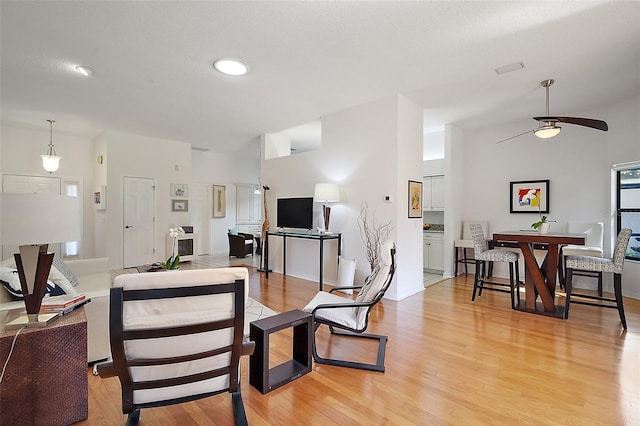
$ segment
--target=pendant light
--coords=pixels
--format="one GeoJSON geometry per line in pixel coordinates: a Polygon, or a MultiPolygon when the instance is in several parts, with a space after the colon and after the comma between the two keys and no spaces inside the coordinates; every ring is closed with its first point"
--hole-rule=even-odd
{"type": "Polygon", "coordinates": [[[41,156],[44,169],[50,173],[51,173],[57,170],[59,166],[59,162],[61,157],[57,156],[52,141],[52,126],[55,121],[53,120],[47,120],[50,124],[50,142],[48,146],[49,148],[46,154],[41,156]]]}

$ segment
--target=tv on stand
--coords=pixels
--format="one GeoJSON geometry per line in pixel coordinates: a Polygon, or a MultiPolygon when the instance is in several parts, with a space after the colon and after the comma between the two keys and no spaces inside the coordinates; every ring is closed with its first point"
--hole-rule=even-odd
{"type": "Polygon", "coordinates": [[[277,225],[278,229],[290,228],[311,230],[313,227],[313,197],[300,197],[296,198],[277,198],[277,225]]]}

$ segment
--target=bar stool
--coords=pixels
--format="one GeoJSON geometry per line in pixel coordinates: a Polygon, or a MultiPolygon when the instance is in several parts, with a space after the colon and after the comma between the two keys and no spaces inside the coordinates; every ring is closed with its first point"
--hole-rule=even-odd
{"type": "Polygon", "coordinates": [[[473,220],[471,221],[464,221],[463,224],[462,239],[456,240],[454,242],[454,276],[458,276],[458,264],[463,262],[465,269],[465,274],[468,274],[468,264],[474,264],[476,263],[474,258],[467,257],[467,249],[473,249],[473,242],[469,225],[474,224],[480,224],[482,228],[484,235],[488,235],[488,221],[481,221],[473,220]],[[460,258],[460,254],[462,254],[462,258],[460,258]]]}
{"type": "Polygon", "coordinates": [[[520,304],[518,255],[516,252],[494,249],[488,249],[488,244],[483,232],[481,225],[476,223],[470,225],[471,234],[474,245],[474,257],[476,262],[476,266],[472,300],[475,301],[476,292],[479,288],[478,296],[482,296],[482,289],[504,292],[509,292],[511,297],[511,308],[515,308],[514,292],[517,294],[517,303],[520,304]],[[486,281],[486,262],[509,262],[509,284],[486,281]],[[498,287],[509,287],[508,291],[498,287]],[[515,280],[514,277],[514,265],[515,267],[515,280]],[[492,285],[486,288],[486,284],[492,285]]]}
{"type": "MultiPolygon", "coordinates": [[[[566,260],[567,256],[576,256],[603,257],[603,247],[604,225],[602,222],[595,223],[575,222],[568,222],[568,233],[583,233],[587,234],[584,246],[576,245],[566,245],[561,247],[560,252],[559,272],[560,284],[564,285],[564,276],[563,269],[566,269],[566,260]]],[[[577,275],[597,278],[597,287],[599,296],[603,296],[602,281],[602,272],[590,271],[582,271],[575,268],[573,275],[577,275]]]]}
{"type": "Polygon", "coordinates": [[[565,319],[568,318],[570,304],[574,303],[594,306],[598,307],[617,308],[623,328],[627,329],[622,296],[622,277],[623,267],[626,251],[632,231],[631,229],[626,228],[621,230],[617,237],[612,260],[598,257],[582,256],[568,256],[566,259],[566,278],[565,285],[566,289],[565,310],[565,319]],[[614,298],[572,293],[572,278],[575,270],[613,273],[614,283],[614,298]],[[595,303],[588,300],[595,300],[608,303],[595,303]],[[576,300],[575,297],[578,297],[585,300],[576,300]]]}

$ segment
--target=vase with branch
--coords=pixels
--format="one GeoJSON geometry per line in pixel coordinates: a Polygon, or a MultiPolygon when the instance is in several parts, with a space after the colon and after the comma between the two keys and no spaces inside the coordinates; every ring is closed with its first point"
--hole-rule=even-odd
{"type": "Polygon", "coordinates": [[[372,272],[377,264],[380,262],[380,254],[382,245],[385,242],[393,228],[390,221],[384,224],[376,223],[375,214],[369,221],[368,214],[368,204],[364,201],[361,205],[360,214],[358,218],[358,222],[361,238],[365,246],[365,253],[372,272]]]}
{"type": "Polygon", "coordinates": [[[169,270],[177,269],[179,265],[180,261],[180,257],[178,253],[178,238],[183,235],[185,235],[185,231],[181,226],[176,228],[169,228],[169,235],[172,239],[172,251],[171,255],[166,262],[161,263],[163,268],[169,270]]]}

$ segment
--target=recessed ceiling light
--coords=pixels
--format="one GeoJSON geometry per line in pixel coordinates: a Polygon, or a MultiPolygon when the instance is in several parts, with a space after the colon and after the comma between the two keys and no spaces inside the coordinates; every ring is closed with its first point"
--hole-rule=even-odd
{"type": "Polygon", "coordinates": [[[214,68],[220,72],[229,75],[238,76],[245,75],[248,71],[248,66],[242,62],[235,59],[226,58],[217,60],[213,64],[214,68]]]}
{"type": "Polygon", "coordinates": [[[526,66],[521,62],[517,62],[517,63],[506,65],[497,68],[493,70],[499,75],[518,70],[522,69],[526,66]]]}
{"type": "Polygon", "coordinates": [[[85,76],[90,76],[92,73],[93,75],[93,70],[85,66],[76,66],[75,69],[77,72],[85,76]]]}

